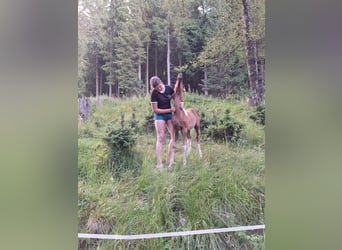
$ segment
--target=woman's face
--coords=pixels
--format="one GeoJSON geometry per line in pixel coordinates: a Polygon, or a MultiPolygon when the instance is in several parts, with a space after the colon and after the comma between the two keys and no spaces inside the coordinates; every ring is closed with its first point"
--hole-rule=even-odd
{"type": "Polygon", "coordinates": [[[162,92],[164,90],[164,86],[163,83],[160,83],[156,88],[155,86],[155,90],[159,91],[157,92],[162,92]]]}

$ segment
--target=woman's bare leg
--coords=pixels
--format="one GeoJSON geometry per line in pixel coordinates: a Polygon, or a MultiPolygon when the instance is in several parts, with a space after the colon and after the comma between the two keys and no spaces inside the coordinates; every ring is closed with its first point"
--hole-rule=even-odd
{"type": "Polygon", "coordinates": [[[168,157],[169,167],[173,164],[174,160],[174,155],[175,137],[174,128],[172,122],[172,120],[168,120],[166,123],[167,128],[170,135],[170,141],[168,147],[168,157]]]}
{"type": "Polygon", "coordinates": [[[162,168],[162,146],[164,141],[165,133],[165,121],[163,120],[155,120],[155,126],[157,137],[156,148],[157,164],[157,168],[162,168]]]}

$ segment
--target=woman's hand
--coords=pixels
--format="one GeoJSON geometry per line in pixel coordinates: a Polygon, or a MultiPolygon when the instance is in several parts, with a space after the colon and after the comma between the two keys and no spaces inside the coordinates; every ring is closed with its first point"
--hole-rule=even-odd
{"type": "Polygon", "coordinates": [[[175,107],[171,107],[171,112],[175,112],[176,108],[175,110],[175,107]]]}

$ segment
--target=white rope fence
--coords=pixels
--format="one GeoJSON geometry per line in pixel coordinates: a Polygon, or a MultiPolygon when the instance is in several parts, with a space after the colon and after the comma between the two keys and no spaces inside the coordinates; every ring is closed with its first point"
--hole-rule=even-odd
{"type": "Polygon", "coordinates": [[[265,229],[265,225],[255,225],[251,226],[243,226],[227,228],[221,228],[202,230],[182,231],[176,232],[160,233],[148,234],[126,235],[116,235],[96,234],[92,234],[78,233],[78,238],[104,239],[121,240],[125,240],[148,239],[155,238],[174,237],[179,236],[198,235],[203,234],[220,233],[231,232],[244,231],[261,229],[265,229]]]}

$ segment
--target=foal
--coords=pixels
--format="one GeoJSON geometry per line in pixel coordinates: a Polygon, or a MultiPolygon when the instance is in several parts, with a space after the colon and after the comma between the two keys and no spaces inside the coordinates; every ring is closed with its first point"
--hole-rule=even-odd
{"type": "MultiPolygon", "coordinates": [[[[200,146],[200,117],[197,111],[192,108],[184,109],[182,104],[183,102],[183,98],[182,96],[184,87],[183,84],[183,80],[182,73],[177,74],[177,80],[175,84],[174,91],[175,91],[174,96],[174,104],[175,110],[174,114],[172,118],[172,122],[174,127],[174,137],[176,142],[178,136],[178,132],[181,131],[183,140],[182,146],[183,158],[183,165],[186,165],[186,155],[190,153],[191,145],[190,129],[195,128],[196,134],[197,149],[200,157],[202,157],[202,154],[200,146]]],[[[170,166],[174,161],[174,147],[172,147],[171,153],[170,166]]]]}

